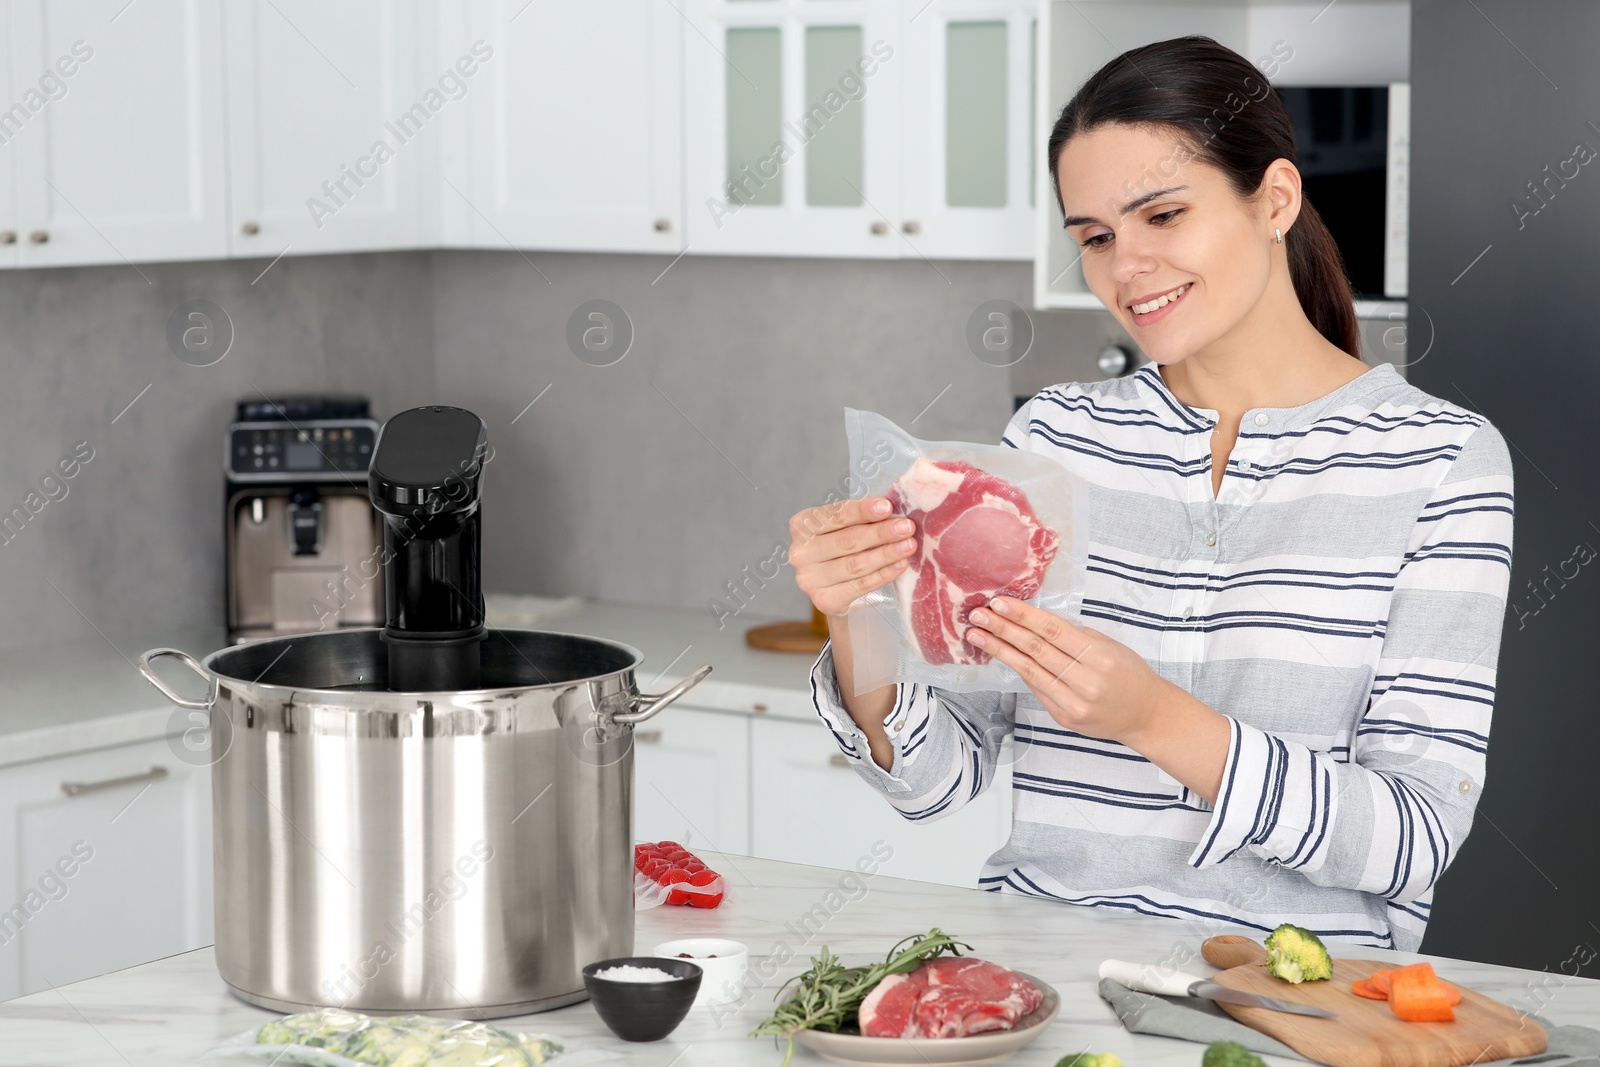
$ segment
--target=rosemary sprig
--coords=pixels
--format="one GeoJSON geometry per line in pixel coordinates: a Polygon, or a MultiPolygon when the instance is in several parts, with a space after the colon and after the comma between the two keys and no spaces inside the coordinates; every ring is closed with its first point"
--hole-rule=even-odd
{"type": "Polygon", "coordinates": [[[935,927],[926,934],[904,938],[890,950],[883,963],[862,967],[844,967],[840,959],[824,945],[819,956],[812,957],[810,969],[784,985],[777,995],[794,986],[794,992],[751,1032],[751,1036],[786,1037],[788,1047],[781,1067],[788,1067],[793,1053],[793,1034],[799,1030],[810,1029],[835,1032],[856,1021],[860,1004],[877,984],[889,975],[913,971],[923,962],[947,952],[959,956],[962,948],[971,951],[971,946],[956,940],[935,927]]]}

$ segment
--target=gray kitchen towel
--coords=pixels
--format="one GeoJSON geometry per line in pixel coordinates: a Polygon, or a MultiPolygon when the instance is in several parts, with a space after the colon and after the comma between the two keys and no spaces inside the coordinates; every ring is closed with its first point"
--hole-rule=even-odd
{"type": "MultiPolygon", "coordinates": [[[[1121,1022],[1131,1032],[1164,1036],[1206,1044],[1217,1041],[1233,1041],[1254,1052],[1301,1060],[1308,1059],[1282,1043],[1233,1019],[1212,1001],[1191,997],[1170,998],[1135,991],[1109,979],[1101,979],[1098,988],[1100,996],[1109,1003],[1121,1022]]],[[[1549,1039],[1548,1051],[1537,1056],[1491,1062],[1543,1067],[1600,1067],[1600,1030],[1579,1025],[1555,1025],[1536,1015],[1528,1016],[1545,1029],[1549,1039]]]]}

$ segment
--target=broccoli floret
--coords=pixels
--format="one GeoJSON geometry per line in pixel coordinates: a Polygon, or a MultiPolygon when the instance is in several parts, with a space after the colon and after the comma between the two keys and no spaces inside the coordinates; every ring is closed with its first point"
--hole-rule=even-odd
{"type": "Polygon", "coordinates": [[[1280,924],[1265,940],[1269,972],[1276,977],[1296,984],[1306,981],[1327,980],[1332,976],[1332,960],[1324,944],[1314,933],[1291,924],[1280,924]]]}
{"type": "Polygon", "coordinates": [[[1100,1053],[1090,1053],[1086,1052],[1064,1057],[1057,1062],[1056,1067],[1123,1067],[1122,1062],[1116,1054],[1108,1052],[1100,1053]]]}
{"type": "Polygon", "coordinates": [[[1264,1060],[1234,1041],[1218,1041],[1210,1044],[1204,1052],[1201,1067],[1265,1067],[1264,1060]]]}

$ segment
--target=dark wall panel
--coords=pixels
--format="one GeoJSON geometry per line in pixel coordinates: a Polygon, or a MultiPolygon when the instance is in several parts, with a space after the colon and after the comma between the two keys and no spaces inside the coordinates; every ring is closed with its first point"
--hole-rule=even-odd
{"type": "Polygon", "coordinates": [[[1455,863],[1440,881],[1424,952],[1570,973],[1600,945],[1600,557],[1600,300],[1600,4],[1589,0],[1413,0],[1412,127],[1409,378],[1421,388],[1486,414],[1508,440],[1515,467],[1516,509],[1512,580],[1484,793],[1474,829],[1455,863]]]}

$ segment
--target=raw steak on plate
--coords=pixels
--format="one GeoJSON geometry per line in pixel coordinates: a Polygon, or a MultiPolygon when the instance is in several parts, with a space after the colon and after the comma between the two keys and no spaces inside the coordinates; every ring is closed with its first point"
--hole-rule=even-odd
{"type": "Polygon", "coordinates": [[[986,961],[962,957],[939,957],[924,963],[911,973],[886,977],[868,994],[857,1013],[863,1036],[917,1038],[952,1038],[1008,1028],[1040,1006],[1044,995],[1032,982],[1008,969],[986,961]]]}
{"type": "Polygon", "coordinates": [[[919,460],[887,490],[895,514],[909,516],[917,526],[917,549],[894,584],[901,616],[924,659],[931,664],[986,665],[992,656],[963,640],[971,612],[999,594],[1026,600],[1038,595],[1046,571],[1059,550],[1059,535],[1039,521],[1025,494],[1012,483],[964,462],[919,460]]]}
{"type": "Polygon", "coordinates": [[[915,1015],[917,1004],[928,989],[919,969],[908,974],[892,974],[881,980],[864,999],[858,1010],[858,1019],[862,1035],[872,1037],[898,1037],[921,1036],[915,1015]]]}

